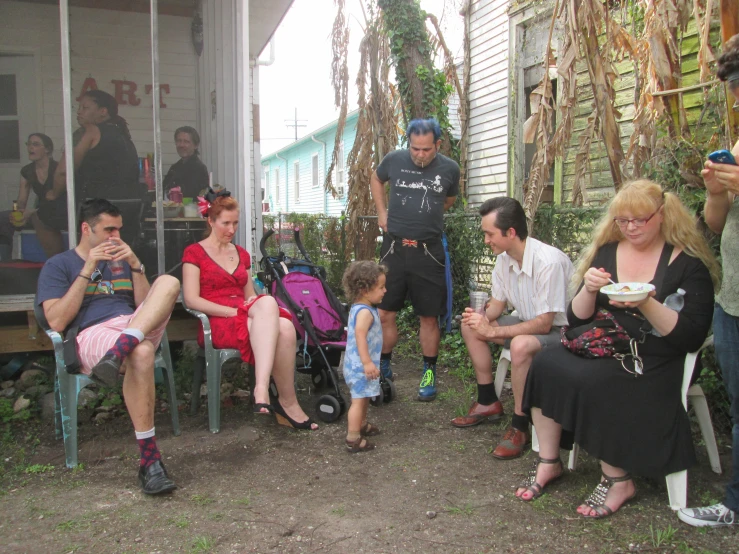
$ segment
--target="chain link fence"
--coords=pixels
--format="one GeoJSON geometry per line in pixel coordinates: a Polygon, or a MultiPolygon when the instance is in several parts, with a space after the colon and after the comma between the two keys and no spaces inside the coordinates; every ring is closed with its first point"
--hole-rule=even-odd
{"type": "MultiPolygon", "coordinates": [[[[299,214],[277,214],[264,217],[265,229],[275,229],[275,233],[267,242],[267,251],[271,256],[279,250],[292,257],[303,257],[294,243],[293,229],[299,225],[301,239],[312,261],[326,268],[327,282],[340,298],[344,298],[341,280],[344,270],[355,257],[355,252],[359,251],[358,238],[347,236],[347,218],[299,214]]],[[[448,240],[453,287],[453,313],[460,314],[469,303],[469,290],[488,290],[495,259],[489,247],[484,244],[484,237],[480,229],[481,218],[475,211],[459,212],[445,213],[445,231],[448,240]]],[[[574,262],[588,243],[594,225],[602,214],[602,208],[566,208],[551,205],[541,207],[537,214],[532,235],[544,242],[555,246],[567,254],[574,262]]],[[[713,350],[709,347],[702,356],[700,373],[696,378],[707,398],[719,444],[731,444],[731,430],[730,403],[713,350]]],[[[378,260],[381,239],[378,235],[375,251],[378,260]]],[[[368,215],[365,219],[377,220],[368,215]]]]}

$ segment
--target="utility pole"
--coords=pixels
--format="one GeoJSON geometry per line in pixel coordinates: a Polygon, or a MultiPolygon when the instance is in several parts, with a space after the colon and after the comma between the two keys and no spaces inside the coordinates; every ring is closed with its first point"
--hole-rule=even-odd
{"type": "Polygon", "coordinates": [[[297,108],[295,108],[294,114],[294,118],[291,120],[285,120],[286,126],[289,127],[294,127],[294,140],[297,141],[298,139],[298,127],[307,127],[306,123],[300,123],[308,120],[298,120],[297,115],[297,108]]]}

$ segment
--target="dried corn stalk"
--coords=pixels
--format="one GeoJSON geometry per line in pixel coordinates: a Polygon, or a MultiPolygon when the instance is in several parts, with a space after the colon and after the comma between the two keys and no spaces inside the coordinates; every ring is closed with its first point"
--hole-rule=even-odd
{"type": "MultiPolygon", "coordinates": [[[[356,81],[358,92],[358,104],[359,114],[355,141],[347,159],[348,183],[347,202],[348,236],[353,238],[356,259],[374,259],[376,240],[379,232],[376,220],[362,217],[375,212],[375,206],[370,193],[369,183],[373,170],[385,154],[397,147],[398,121],[397,93],[390,83],[389,66],[385,61],[389,59],[390,53],[386,35],[381,30],[380,15],[373,2],[368,0],[366,10],[369,14],[365,35],[360,45],[360,66],[356,81]],[[367,89],[369,79],[369,94],[367,89]]],[[[351,251],[347,250],[345,256],[351,256],[351,251]]]]}
{"type": "Polygon", "coordinates": [[[324,188],[335,197],[338,195],[332,179],[333,170],[341,151],[341,147],[348,109],[348,64],[347,59],[349,40],[349,28],[345,13],[345,0],[334,0],[337,10],[332,30],[332,52],[333,56],[331,68],[331,78],[335,93],[335,106],[340,109],[331,163],[326,172],[324,188]]]}
{"type": "Polygon", "coordinates": [[[530,95],[530,107],[531,115],[524,124],[523,134],[525,143],[535,143],[537,148],[532,160],[529,177],[524,186],[524,199],[523,206],[527,217],[529,232],[533,233],[533,228],[535,216],[541,201],[542,194],[547,185],[553,156],[554,146],[549,138],[552,134],[554,101],[551,81],[546,67],[553,56],[551,44],[555,20],[559,5],[559,0],[557,1],[550,25],[545,58],[545,67],[544,76],[537,87],[530,95]]]}

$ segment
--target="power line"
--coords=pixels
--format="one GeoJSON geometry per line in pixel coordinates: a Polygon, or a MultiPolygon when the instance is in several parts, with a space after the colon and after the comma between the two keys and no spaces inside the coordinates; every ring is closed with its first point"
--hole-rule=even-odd
{"type": "Polygon", "coordinates": [[[285,120],[287,127],[294,127],[295,131],[294,139],[297,143],[298,139],[298,127],[307,127],[307,124],[298,122],[303,122],[308,120],[299,120],[297,117],[297,108],[295,108],[294,114],[294,118],[291,120],[285,120]]]}

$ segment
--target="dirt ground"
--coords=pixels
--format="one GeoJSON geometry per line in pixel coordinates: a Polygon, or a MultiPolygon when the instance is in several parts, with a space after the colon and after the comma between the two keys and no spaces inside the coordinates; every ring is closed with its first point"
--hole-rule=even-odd
{"type": "MultiPolygon", "coordinates": [[[[497,461],[488,453],[504,432],[505,423],[458,430],[448,425],[456,410],[468,404],[457,379],[439,374],[440,398],[428,404],[415,401],[420,372],[417,363],[395,362],[398,399],[379,408],[370,408],[370,420],[382,428],[375,452],[350,455],[343,446],[346,417],[315,432],[295,431],[277,425],[271,417],[253,415],[248,404],[224,408],[221,433],[209,433],[205,408],[194,418],[181,411],[182,435],[174,438],[168,413],[157,414],[157,436],[166,464],[179,489],[169,496],[150,498],[139,492],[136,480],[138,451],[128,419],[120,417],[99,427],[85,420],[80,427],[80,458],[85,468],[76,471],[65,469],[62,444],[54,440],[53,427],[45,425],[25,472],[11,456],[3,460],[4,475],[0,480],[0,552],[8,553],[331,552],[557,552],[739,552],[738,529],[698,530],[680,523],[668,507],[665,484],[637,480],[638,498],[611,518],[599,521],[582,519],[574,510],[599,480],[597,464],[581,452],[579,468],[546,490],[545,496],[530,504],[514,498],[513,491],[532,463],[533,454],[508,462],[497,461]]],[[[700,465],[689,473],[689,503],[693,505],[720,501],[726,476],[712,474],[703,447],[697,446],[700,465]]],[[[315,391],[308,390],[309,377],[299,376],[300,398],[309,413],[314,413],[315,391]]],[[[511,412],[511,395],[505,395],[507,413],[511,412]]],[[[730,472],[730,459],[725,454],[722,463],[730,472]]]]}

